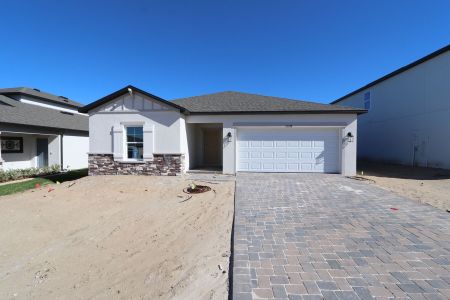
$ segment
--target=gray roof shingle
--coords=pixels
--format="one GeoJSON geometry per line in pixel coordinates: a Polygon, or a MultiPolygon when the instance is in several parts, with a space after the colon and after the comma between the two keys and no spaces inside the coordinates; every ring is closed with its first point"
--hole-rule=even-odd
{"type": "Polygon", "coordinates": [[[5,123],[35,126],[82,131],[88,131],[88,116],[77,114],[71,114],[52,109],[30,104],[20,102],[3,95],[0,95],[0,123],[5,123]]]}
{"type": "Polygon", "coordinates": [[[21,94],[35,97],[51,102],[65,105],[78,108],[84,106],[82,104],[63,96],[59,96],[45,92],[35,89],[24,87],[20,87],[16,88],[6,88],[0,89],[0,95],[17,95],[21,94]]]}
{"type": "Polygon", "coordinates": [[[238,92],[228,91],[217,93],[178,99],[173,100],[172,102],[187,109],[190,113],[244,113],[248,112],[257,113],[273,113],[280,112],[284,113],[288,112],[305,113],[363,113],[367,111],[350,107],[316,103],[307,101],[295,100],[283,98],[244,93],[238,92]]]}

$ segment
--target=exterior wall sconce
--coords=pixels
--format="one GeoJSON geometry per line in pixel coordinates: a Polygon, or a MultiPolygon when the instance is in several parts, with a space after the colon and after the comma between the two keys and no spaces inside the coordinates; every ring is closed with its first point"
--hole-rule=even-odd
{"type": "Polygon", "coordinates": [[[346,136],[347,141],[349,142],[353,142],[354,138],[353,134],[350,132],[348,132],[346,136]]]}
{"type": "Polygon", "coordinates": [[[230,142],[231,142],[232,135],[231,132],[228,132],[226,136],[227,137],[227,141],[230,142]]]}

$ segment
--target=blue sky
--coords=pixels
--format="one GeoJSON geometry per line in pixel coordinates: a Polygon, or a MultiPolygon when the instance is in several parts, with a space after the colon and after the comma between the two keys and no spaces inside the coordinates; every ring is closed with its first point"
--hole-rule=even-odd
{"type": "Polygon", "coordinates": [[[329,102],[379,77],[438,49],[450,43],[450,1],[381,0],[375,1],[304,1],[300,0],[266,1],[212,1],[69,1],[1,0],[0,34],[3,43],[0,49],[0,87],[30,86],[87,103],[130,84],[167,99],[231,90],[323,102],[329,102]]]}

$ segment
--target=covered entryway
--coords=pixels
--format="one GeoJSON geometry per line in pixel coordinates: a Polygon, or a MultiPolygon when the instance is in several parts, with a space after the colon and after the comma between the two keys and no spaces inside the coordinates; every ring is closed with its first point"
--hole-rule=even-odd
{"type": "Polygon", "coordinates": [[[1,142],[0,159],[2,169],[7,170],[19,169],[38,168],[42,168],[54,165],[61,165],[62,154],[61,141],[61,135],[53,134],[26,133],[22,132],[2,131],[0,137],[1,142]]]}
{"type": "Polygon", "coordinates": [[[305,172],[336,173],[340,173],[340,152],[341,152],[339,140],[340,135],[338,128],[288,127],[242,127],[237,129],[237,171],[264,172],[305,172]]]}
{"type": "Polygon", "coordinates": [[[48,138],[37,138],[36,141],[36,149],[37,167],[40,168],[47,167],[48,165],[48,138]]]}
{"type": "Polygon", "coordinates": [[[189,155],[189,170],[206,171],[222,171],[223,151],[223,139],[222,137],[223,127],[221,123],[210,123],[204,124],[200,123],[198,124],[187,124],[188,147],[189,155]]]}
{"type": "Polygon", "coordinates": [[[202,165],[209,167],[220,167],[222,164],[221,154],[222,150],[222,128],[202,128],[203,140],[203,157],[202,161],[203,161],[202,165]]]}

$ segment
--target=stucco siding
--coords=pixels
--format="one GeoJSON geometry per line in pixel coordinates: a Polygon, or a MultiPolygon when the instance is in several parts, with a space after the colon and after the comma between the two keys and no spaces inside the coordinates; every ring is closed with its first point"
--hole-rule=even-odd
{"type": "MultiPolygon", "coordinates": [[[[180,112],[165,104],[139,93],[124,94],[92,110],[89,114],[89,130],[90,134],[89,145],[89,152],[97,154],[112,154],[119,149],[114,150],[114,145],[119,145],[123,142],[114,142],[113,130],[119,130],[129,125],[143,125],[146,130],[151,130],[153,139],[152,152],[158,154],[181,154],[185,149],[185,134],[185,130],[182,130],[183,122],[180,112]]],[[[125,139],[124,131],[114,137],[125,139]]],[[[122,155],[116,152],[115,156],[122,155]]],[[[123,148],[118,150],[123,153],[123,148]]]]}
{"type": "Polygon", "coordinates": [[[189,145],[188,134],[188,130],[185,118],[185,116],[180,115],[180,154],[184,154],[184,168],[185,170],[189,170],[190,166],[190,158],[189,145]]]}
{"type": "Polygon", "coordinates": [[[55,136],[50,136],[47,138],[48,142],[48,164],[49,166],[56,165],[61,165],[61,150],[60,152],[61,146],[61,137],[62,136],[59,135],[55,136]]]}
{"type": "Polygon", "coordinates": [[[1,153],[1,157],[3,160],[3,166],[2,166],[4,170],[21,169],[31,168],[32,167],[36,167],[36,137],[30,135],[12,134],[8,134],[2,133],[2,136],[6,136],[23,137],[23,153],[1,153]]]}
{"type": "Polygon", "coordinates": [[[343,105],[364,108],[364,94],[369,91],[371,95],[371,106],[368,113],[360,116],[358,120],[358,156],[363,159],[375,160],[401,164],[434,167],[450,168],[450,128],[449,124],[450,114],[450,52],[446,52],[434,58],[386,80],[378,84],[340,101],[337,105],[343,105]]]}
{"type": "Polygon", "coordinates": [[[113,144],[112,131],[113,127],[122,124],[140,123],[141,124],[154,125],[154,153],[165,154],[177,154],[181,153],[181,127],[180,113],[172,111],[160,111],[162,112],[118,113],[100,113],[91,115],[89,119],[89,129],[90,133],[89,148],[89,153],[94,153],[109,154],[113,153],[113,144]]]}
{"type": "Polygon", "coordinates": [[[88,136],[65,135],[62,137],[63,145],[63,169],[74,169],[87,168],[88,164],[89,140],[88,136]]]}

